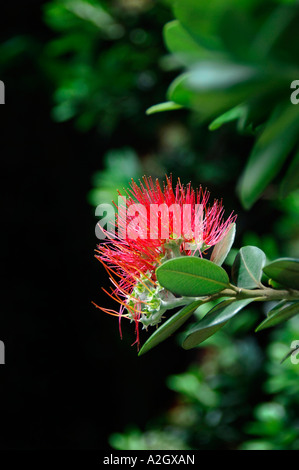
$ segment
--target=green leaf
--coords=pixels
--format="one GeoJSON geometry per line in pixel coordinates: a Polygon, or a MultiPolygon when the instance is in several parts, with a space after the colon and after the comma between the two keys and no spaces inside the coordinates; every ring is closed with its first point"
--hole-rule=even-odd
{"type": "Polygon", "coordinates": [[[201,115],[203,120],[214,118],[219,115],[242,103],[250,97],[257,95],[269,87],[269,78],[265,73],[261,73],[250,67],[242,66],[232,63],[220,61],[202,61],[197,65],[187,72],[179,76],[173,81],[168,90],[168,99],[184,106],[197,110],[201,115]]]}
{"type": "Polygon", "coordinates": [[[166,321],[150,336],[142,347],[138,355],[140,356],[144,354],[159,344],[166,339],[182,326],[186,322],[196,309],[203,301],[196,301],[188,305],[183,308],[178,312],[172,316],[166,321]]]}
{"type": "Polygon", "coordinates": [[[246,112],[246,108],[242,105],[238,105],[224,113],[212,121],[209,126],[209,130],[215,130],[219,128],[224,124],[238,119],[243,117],[246,112]]]}
{"type": "Polygon", "coordinates": [[[232,267],[232,280],[237,286],[242,288],[251,289],[259,287],[262,275],[262,270],[266,262],[266,256],[263,251],[258,248],[254,246],[246,246],[241,248],[236,257],[232,267]]]}
{"type": "Polygon", "coordinates": [[[177,110],[183,108],[183,106],[172,101],[168,101],[163,103],[157,104],[152,106],[146,110],[146,114],[149,115],[160,112],[170,111],[177,110]]]}
{"type": "MultiPolygon", "coordinates": [[[[176,0],[174,11],[175,16],[194,39],[205,47],[215,49],[220,47],[220,39],[215,35],[216,23],[218,17],[213,10],[213,8],[209,8],[208,3],[204,3],[197,0],[176,0]]],[[[219,11],[221,1],[218,0],[213,6],[219,11]]]]}
{"type": "Polygon", "coordinates": [[[281,300],[283,301],[279,301],[272,309],[271,308],[267,314],[267,317],[269,317],[276,313],[277,311],[282,309],[283,308],[290,303],[289,302],[288,300],[281,300]]]}
{"type": "Polygon", "coordinates": [[[285,287],[283,286],[279,283],[275,281],[272,279],[268,279],[268,285],[273,288],[276,289],[282,289],[285,287]]]}
{"type": "Polygon", "coordinates": [[[228,254],[231,248],[235,238],[236,228],[236,224],[234,223],[232,224],[231,224],[230,228],[222,240],[216,244],[211,254],[210,260],[214,263],[220,266],[222,265],[228,254]]]}
{"type": "Polygon", "coordinates": [[[202,62],[191,69],[189,80],[189,84],[190,88],[196,91],[199,90],[216,90],[218,89],[227,90],[237,85],[243,84],[254,79],[258,78],[258,73],[257,69],[251,66],[236,64],[238,63],[223,61],[210,61],[212,60],[202,62]]]}
{"type": "Polygon", "coordinates": [[[200,59],[206,58],[210,57],[211,53],[192,38],[185,28],[181,25],[179,21],[175,20],[168,23],[164,26],[164,39],[167,47],[171,53],[173,53],[180,62],[185,65],[191,65],[200,59]]]}
{"type": "Polygon", "coordinates": [[[253,302],[253,299],[245,299],[238,301],[230,300],[226,300],[222,302],[215,307],[201,320],[197,324],[188,334],[184,340],[182,345],[184,349],[190,349],[197,346],[201,343],[206,339],[211,336],[215,333],[221,328],[233,317],[241,310],[251,302],[253,302]]]}
{"type": "Polygon", "coordinates": [[[208,260],[190,256],[185,256],[165,261],[156,271],[158,282],[166,289],[175,294],[182,296],[188,296],[193,297],[209,295],[219,292],[228,287],[229,279],[227,273],[220,267],[208,260]]]}
{"type": "Polygon", "coordinates": [[[282,285],[294,289],[299,289],[299,259],[289,258],[282,258],[274,261],[263,268],[264,273],[270,278],[282,285]]]}
{"type": "Polygon", "coordinates": [[[239,2],[236,9],[236,5],[231,5],[227,6],[220,19],[220,25],[219,23],[218,33],[222,40],[223,46],[226,50],[226,52],[242,62],[250,62],[252,59],[252,49],[247,45],[252,43],[256,33],[255,25],[252,20],[247,7],[243,12],[239,2]]]}
{"type": "Polygon", "coordinates": [[[281,194],[282,198],[284,198],[291,192],[299,188],[299,151],[298,151],[292,161],[281,184],[281,194]]]}
{"type": "Polygon", "coordinates": [[[294,105],[290,104],[283,109],[277,109],[268,122],[264,130],[257,141],[254,147],[244,172],[239,183],[238,192],[242,203],[245,208],[249,209],[259,197],[270,182],[277,174],[281,168],[287,156],[294,146],[298,136],[299,126],[299,109],[294,105]]]}
{"type": "Polygon", "coordinates": [[[264,320],[256,329],[255,331],[259,331],[263,329],[277,325],[285,321],[298,314],[299,312],[299,302],[295,302],[290,305],[289,306],[284,308],[278,309],[264,320]]]}

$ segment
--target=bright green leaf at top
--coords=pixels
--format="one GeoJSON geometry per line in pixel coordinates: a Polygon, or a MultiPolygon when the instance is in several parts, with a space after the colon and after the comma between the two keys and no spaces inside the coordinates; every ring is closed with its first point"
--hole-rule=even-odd
{"type": "Polygon", "coordinates": [[[260,283],[262,275],[262,270],[266,262],[266,256],[264,252],[258,248],[254,246],[245,246],[240,249],[236,257],[232,267],[232,280],[237,286],[242,288],[251,289],[260,287],[260,283]]]}
{"type": "Polygon", "coordinates": [[[270,278],[282,285],[292,289],[299,289],[299,259],[289,258],[282,258],[272,262],[263,268],[264,273],[270,278]]]}
{"type": "Polygon", "coordinates": [[[299,127],[299,108],[295,105],[290,104],[282,110],[277,109],[261,134],[254,147],[240,182],[238,190],[242,203],[245,208],[250,208],[259,197],[272,179],[277,175],[289,153],[293,148],[298,137],[299,127]]]}
{"type": "Polygon", "coordinates": [[[162,264],[156,271],[158,282],[165,288],[176,295],[194,297],[210,295],[219,292],[228,287],[229,281],[227,273],[219,266],[208,260],[190,256],[181,257],[169,260],[162,264]]]}

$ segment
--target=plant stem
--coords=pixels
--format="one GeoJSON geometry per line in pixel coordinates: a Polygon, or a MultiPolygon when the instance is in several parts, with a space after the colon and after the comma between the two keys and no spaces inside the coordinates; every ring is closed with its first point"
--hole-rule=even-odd
{"type": "Polygon", "coordinates": [[[299,291],[290,289],[279,290],[263,286],[259,289],[250,289],[240,288],[230,284],[228,288],[210,296],[198,297],[182,297],[170,300],[171,301],[162,301],[160,305],[166,309],[170,309],[181,306],[187,305],[195,301],[202,301],[199,305],[222,298],[230,298],[233,300],[255,299],[257,301],[277,301],[281,300],[292,301],[299,301],[299,291]]]}
{"type": "Polygon", "coordinates": [[[261,301],[282,300],[287,300],[292,301],[299,300],[299,291],[291,289],[279,289],[268,288],[264,286],[260,289],[251,289],[239,288],[230,284],[231,291],[234,291],[233,295],[227,288],[225,291],[221,291],[219,294],[231,297],[235,297],[237,301],[238,300],[246,299],[255,298],[261,301]]]}

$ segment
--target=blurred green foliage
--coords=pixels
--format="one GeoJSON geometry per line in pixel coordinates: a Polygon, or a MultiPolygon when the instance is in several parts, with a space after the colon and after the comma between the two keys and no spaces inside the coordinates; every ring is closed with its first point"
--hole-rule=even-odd
{"type": "Polygon", "coordinates": [[[279,363],[294,339],[299,337],[299,317],[291,319],[283,330],[272,331],[269,343],[265,348],[261,347],[260,340],[249,335],[248,331],[257,321],[257,311],[251,308],[234,319],[229,329],[225,327],[215,336],[208,339],[203,348],[198,349],[198,358],[185,373],[171,376],[167,379],[167,385],[174,392],[172,404],[166,414],[154,418],[143,431],[135,427],[128,427],[124,433],[115,433],[110,438],[111,447],[124,450],[137,449],[159,450],[164,449],[207,449],[282,450],[299,450],[299,432],[298,364],[293,364],[289,357],[283,364],[279,363]]]}
{"type": "Polygon", "coordinates": [[[202,122],[210,121],[210,129],[214,130],[228,122],[237,121],[237,128],[240,133],[252,133],[255,137],[255,144],[242,176],[239,181],[238,192],[244,208],[250,208],[263,193],[268,184],[278,175],[288,157],[289,167],[283,179],[280,175],[280,195],[284,196],[299,187],[298,156],[299,107],[291,103],[290,98],[292,90],[291,85],[299,76],[297,23],[299,19],[299,3],[295,0],[291,2],[268,0],[262,2],[230,0],[226,2],[213,0],[208,3],[196,0],[177,0],[173,3],[176,20],[166,24],[164,30],[165,42],[176,60],[185,67],[184,72],[173,81],[168,90],[168,102],[159,107],[155,106],[149,109],[148,113],[174,109],[174,105],[190,108],[197,112],[202,122]]]}
{"type": "Polygon", "coordinates": [[[159,62],[161,58],[159,45],[162,41],[160,31],[164,21],[169,18],[167,2],[159,2],[159,15],[156,14],[156,5],[146,1],[135,2],[95,0],[55,0],[44,5],[44,20],[55,33],[55,38],[48,42],[43,52],[43,65],[55,88],[54,99],[53,118],[59,122],[74,119],[77,128],[83,132],[95,127],[102,133],[110,134],[125,120],[135,119],[138,132],[138,121],[136,117],[145,113],[146,106],[159,94],[158,74],[159,62]],[[147,26],[148,20],[155,25],[149,30],[147,26]]]}
{"type": "Polygon", "coordinates": [[[96,172],[93,176],[92,180],[92,184],[94,187],[88,194],[88,199],[91,205],[96,206],[102,202],[110,202],[116,199],[116,188],[120,190],[127,187],[131,178],[137,178],[141,176],[142,171],[140,162],[135,152],[129,148],[124,148],[119,150],[111,150],[105,155],[104,162],[104,170],[96,172]]]}

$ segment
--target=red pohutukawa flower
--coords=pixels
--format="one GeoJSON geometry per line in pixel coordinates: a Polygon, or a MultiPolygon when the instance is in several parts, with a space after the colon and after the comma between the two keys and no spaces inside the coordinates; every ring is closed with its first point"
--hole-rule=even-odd
{"type": "Polygon", "coordinates": [[[135,322],[136,341],[139,346],[139,328],[140,322],[145,329],[150,325],[157,325],[161,320],[163,313],[168,309],[179,304],[179,300],[170,292],[164,289],[157,281],[155,273],[158,266],[168,259],[180,256],[202,256],[210,248],[218,243],[226,234],[235,220],[236,216],[232,214],[225,221],[222,201],[214,200],[213,204],[208,204],[210,193],[200,187],[195,192],[190,184],[183,186],[179,179],[174,191],[171,178],[167,178],[162,189],[158,181],[153,182],[151,178],[144,177],[139,185],[132,180],[130,189],[123,196],[119,191],[118,206],[118,212],[116,216],[116,231],[103,231],[106,238],[98,247],[96,258],[100,260],[109,274],[113,286],[111,293],[105,292],[120,304],[119,312],[100,307],[104,311],[110,314],[119,316],[119,322],[123,317],[135,322]]]}

